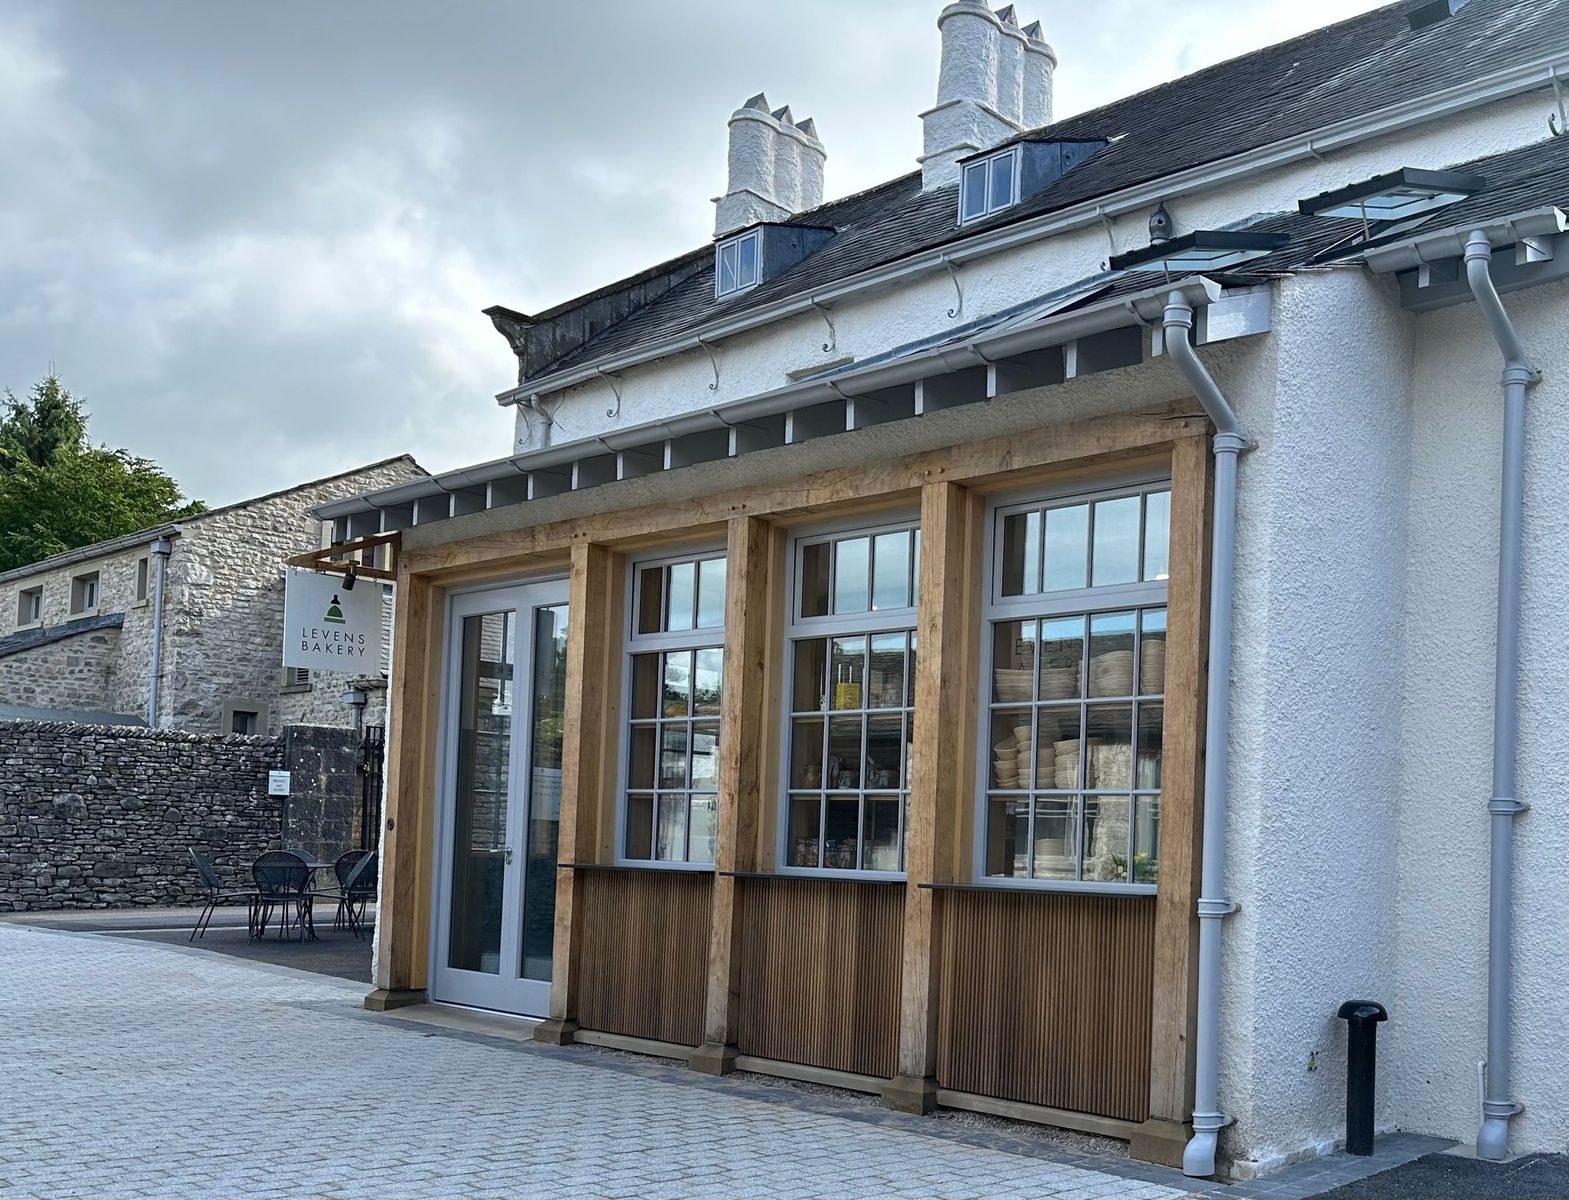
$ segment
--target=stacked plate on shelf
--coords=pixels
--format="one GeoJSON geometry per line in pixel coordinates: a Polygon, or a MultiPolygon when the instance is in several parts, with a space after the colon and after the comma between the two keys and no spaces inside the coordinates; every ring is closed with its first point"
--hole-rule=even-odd
{"type": "Polygon", "coordinates": [[[1163,638],[1148,640],[1143,643],[1143,668],[1140,694],[1153,695],[1163,694],[1165,689],[1166,642],[1163,638]]]}
{"type": "Polygon", "coordinates": [[[1134,668],[1133,652],[1130,648],[1102,652],[1091,657],[1089,672],[1089,696],[1133,696],[1134,668]]]}
{"type": "Polygon", "coordinates": [[[1041,699],[1050,700],[1071,699],[1079,696],[1080,668],[1077,662],[1061,666],[1043,665],[1041,673],[1041,699]]]}
{"type": "Polygon", "coordinates": [[[1011,733],[994,746],[994,779],[996,788],[1006,790],[1018,789],[1019,783],[1019,748],[1011,733]]]}
{"type": "Polygon", "coordinates": [[[1033,671],[1028,668],[1019,669],[998,667],[994,672],[995,699],[999,703],[1014,703],[1030,701],[1033,684],[1033,671]]]}

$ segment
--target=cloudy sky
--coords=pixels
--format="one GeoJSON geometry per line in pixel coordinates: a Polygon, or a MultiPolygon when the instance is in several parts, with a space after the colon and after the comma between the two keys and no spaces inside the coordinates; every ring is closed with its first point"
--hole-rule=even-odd
{"type": "MultiPolygon", "coordinates": [[[[408,450],[435,470],[506,454],[511,424],[492,397],[514,381],[515,360],[479,310],[493,302],[532,312],[703,242],[712,230],[712,198],[723,186],[726,116],[755,90],[816,120],[828,150],[828,195],[846,194],[913,168],[919,144],[918,114],[935,96],[940,0],[794,0],[789,4],[678,0],[2,0],[0,11],[0,383],[21,394],[52,366],[90,404],[94,437],[158,459],[195,497],[222,503],[408,450]]],[[[1092,4],[1022,0],[1021,15],[1041,18],[1058,53],[1057,112],[1065,115],[1376,5],[1359,0],[1105,0],[1092,4]]]]}

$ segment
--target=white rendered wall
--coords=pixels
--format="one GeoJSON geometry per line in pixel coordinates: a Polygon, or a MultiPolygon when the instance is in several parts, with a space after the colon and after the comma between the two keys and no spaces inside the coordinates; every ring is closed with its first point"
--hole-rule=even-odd
{"type": "MultiPolygon", "coordinates": [[[[698,350],[616,372],[622,399],[619,407],[610,384],[600,379],[542,398],[557,420],[552,439],[557,445],[754,396],[787,385],[789,373],[818,367],[852,354],[859,361],[1004,309],[1103,270],[1108,255],[1148,243],[1147,214],[1140,212],[1114,221],[1115,249],[1099,224],[1063,233],[959,267],[965,302],[959,317],[947,317],[956,300],[955,288],[943,270],[898,286],[835,303],[832,312],[838,340],[833,352],[823,351],[828,326],[812,313],[714,343],[720,372],[717,390],[708,355],[698,350]]],[[[1295,210],[1298,199],[1402,166],[1439,167],[1542,140],[1551,103],[1540,94],[1505,101],[1450,119],[1256,176],[1241,184],[1168,200],[1178,231],[1226,226],[1258,213],[1295,210]]],[[[519,409],[513,453],[539,446],[544,423],[519,409]]]]}
{"type": "MultiPolygon", "coordinates": [[[[1489,799],[1502,414],[1499,356],[1474,304],[1415,317],[1416,348],[1405,629],[1398,876],[1398,1004],[1382,1041],[1381,1122],[1473,1141],[1478,1123],[1475,1066],[1486,1055],[1489,799]]],[[[1503,298],[1545,380],[1528,398],[1518,797],[1533,808],[1516,821],[1513,1094],[1527,1109],[1513,1124],[1512,1151],[1562,1151],[1569,1142],[1569,995],[1563,956],[1569,943],[1569,842],[1565,754],[1569,733],[1569,560],[1565,544],[1569,534],[1569,351],[1564,334],[1569,285],[1556,283],[1503,298]]]]}

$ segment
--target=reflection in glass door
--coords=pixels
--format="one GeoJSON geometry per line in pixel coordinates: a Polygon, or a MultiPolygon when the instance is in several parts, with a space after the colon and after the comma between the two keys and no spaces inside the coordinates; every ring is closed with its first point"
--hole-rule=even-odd
{"type": "Polygon", "coordinates": [[[433,999],[529,1014],[547,1011],[551,976],[563,734],[567,621],[565,582],[526,585],[457,597],[450,604],[443,743],[444,747],[432,980],[433,999]]]}

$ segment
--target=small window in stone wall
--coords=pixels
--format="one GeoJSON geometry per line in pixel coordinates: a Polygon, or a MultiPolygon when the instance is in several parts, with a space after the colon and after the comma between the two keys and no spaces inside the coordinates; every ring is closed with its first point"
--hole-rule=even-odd
{"type": "Polygon", "coordinates": [[[311,682],[310,669],[298,667],[285,667],[284,672],[284,687],[294,689],[304,689],[309,687],[311,682]]]}
{"type": "Polygon", "coordinates": [[[18,606],[16,623],[19,628],[41,623],[42,619],[43,589],[41,585],[21,590],[18,595],[18,606]]]}
{"type": "Polygon", "coordinates": [[[240,710],[236,709],[231,712],[230,732],[237,734],[250,735],[257,735],[260,714],[254,711],[240,710]]]}
{"type": "Polygon", "coordinates": [[[149,557],[143,556],[137,560],[135,571],[135,584],[134,595],[136,603],[145,603],[149,597],[149,557]]]}
{"type": "Polygon", "coordinates": [[[75,615],[88,614],[96,611],[99,604],[99,588],[100,580],[99,573],[95,571],[74,577],[71,584],[71,613],[75,615]]]}

